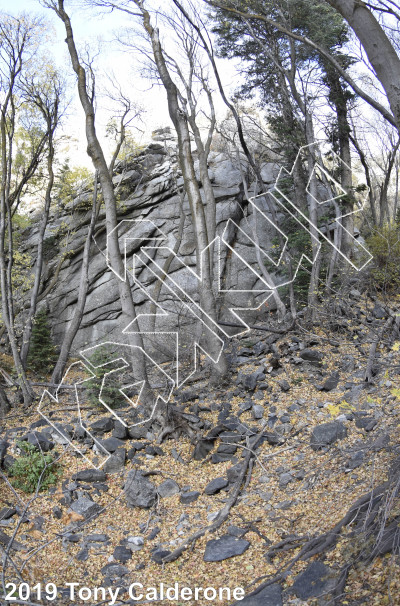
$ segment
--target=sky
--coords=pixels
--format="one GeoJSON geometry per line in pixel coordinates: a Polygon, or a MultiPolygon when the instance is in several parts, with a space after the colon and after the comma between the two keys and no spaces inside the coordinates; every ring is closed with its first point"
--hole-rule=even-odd
{"type": "MultiPolygon", "coordinates": [[[[98,90],[96,119],[97,129],[107,155],[111,156],[112,142],[105,137],[105,127],[111,116],[112,103],[101,93],[107,85],[105,75],[113,72],[117,81],[130,98],[141,104],[146,110],[142,120],[136,124],[139,130],[132,128],[132,134],[139,145],[150,142],[152,131],[171,124],[168,114],[166,95],[162,87],[153,83],[139,74],[144,59],[138,53],[123,51],[116,39],[119,33],[127,27],[130,18],[123,13],[101,13],[97,11],[81,8],[83,3],[75,0],[66,0],[65,5],[71,19],[78,48],[82,49],[88,44],[91,53],[95,53],[97,48],[101,50],[95,60],[96,72],[96,81],[98,90]]],[[[63,126],[64,134],[72,138],[62,153],[69,158],[71,166],[85,166],[91,169],[91,163],[86,153],[86,144],[84,132],[84,117],[76,93],[76,84],[65,42],[65,32],[63,24],[51,10],[42,7],[39,0],[4,0],[0,0],[0,10],[14,14],[23,12],[44,15],[49,23],[51,40],[49,51],[62,71],[68,78],[71,102],[63,126]]],[[[237,77],[233,64],[222,60],[223,67],[221,71],[228,91],[237,85],[237,77]]],[[[226,114],[226,108],[216,95],[216,113],[221,117],[226,114]]]]}

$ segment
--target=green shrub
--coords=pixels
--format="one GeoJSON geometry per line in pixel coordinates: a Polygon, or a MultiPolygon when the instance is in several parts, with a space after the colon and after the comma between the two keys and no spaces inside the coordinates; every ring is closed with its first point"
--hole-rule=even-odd
{"type": "Polygon", "coordinates": [[[371,271],[371,276],[374,286],[379,289],[387,292],[396,291],[400,288],[400,224],[393,222],[387,224],[380,228],[376,228],[373,234],[367,240],[367,245],[369,250],[373,256],[373,265],[371,271]]]}
{"type": "Polygon", "coordinates": [[[40,451],[32,444],[25,442],[17,442],[18,447],[26,454],[19,456],[12,466],[9,473],[12,477],[11,483],[15,488],[20,489],[27,493],[35,492],[40,482],[39,491],[43,491],[56,483],[61,471],[61,466],[54,462],[53,456],[49,454],[45,454],[40,451]]]}
{"type": "Polygon", "coordinates": [[[55,348],[52,340],[51,333],[46,310],[43,308],[36,314],[33,325],[28,360],[29,369],[39,372],[50,372],[55,361],[55,348]]]}

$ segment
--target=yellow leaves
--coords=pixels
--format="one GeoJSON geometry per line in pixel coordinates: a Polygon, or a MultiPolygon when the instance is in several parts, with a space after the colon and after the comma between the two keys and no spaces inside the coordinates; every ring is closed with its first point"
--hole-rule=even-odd
{"type": "Polygon", "coordinates": [[[390,390],[390,393],[394,396],[399,400],[400,400],[400,388],[394,388],[390,390]]]}
{"type": "Polygon", "coordinates": [[[396,341],[393,345],[392,347],[392,351],[397,352],[399,352],[400,350],[400,341],[396,341]]]}
{"type": "Polygon", "coordinates": [[[336,404],[328,404],[327,407],[326,407],[332,417],[336,417],[345,411],[350,411],[355,409],[355,407],[354,406],[349,404],[346,400],[342,400],[340,403],[336,404]]]}

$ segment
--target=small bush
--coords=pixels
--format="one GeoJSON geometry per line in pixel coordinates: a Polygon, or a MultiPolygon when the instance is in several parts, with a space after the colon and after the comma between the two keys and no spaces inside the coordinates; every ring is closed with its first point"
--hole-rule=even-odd
{"type": "Polygon", "coordinates": [[[101,390],[101,398],[110,409],[115,408],[124,399],[119,390],[121,386],[119,382],[120,376],[117,377],[116,374],[111,374],[107,377],[102,390],[102,382],[106,374],[113,369],[112,365],[103,366],[112,359],[111,352],[106,346],[102,346],[95,350],[90,359],[91,364],[97,368],[92,368],[95,376],[86,383],[87,387],[87,396],[89,403],[95,406],[102,406],[99,397],[101,390]]]}
{"type": "Polygon", "coordinates": [[[373,264],[371,272],[371,277],[375,288],[388,292],[397,291],[400,287],[400,226],[397,222],[393,222],[376,229],[367,241],[367,245],[373,257],[373,264]]]}
{"type": "Polygon", "coordinates": [[[61,470],[60,464],[55,463],[52,455],[42,453],[32,444],[25,442],[17,442],[17,444],[24,454],[17,458],[10,470],[10,474],[13,478],[11,482],[14,487],[22,490],[26,493],[30,493],[35,492],[40,482],[39,491],[43,491],[56,483],[61,470]]]}
{"type": "Polygon", "coordinates": [[[55,347],[54,347],[51,335],[51,331],[46,310],[43,308],[36,314],[32,330],[32,334],[28,360],[29,368],[37,372],[49,372],[52,368],[55,361],[55,347]]]}

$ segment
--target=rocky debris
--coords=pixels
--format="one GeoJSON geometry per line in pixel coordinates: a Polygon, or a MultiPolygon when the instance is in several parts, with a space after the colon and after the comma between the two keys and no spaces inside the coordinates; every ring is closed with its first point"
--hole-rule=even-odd
{"type": "Polygon", "coordinates": [[[203,558],[205,562],[214,562],[226,560],[226,559],[243,554],[250,546],[250,542],[243,539],[238,539],[231,535],[224,535],[218,539],[213,539],[207,542],[204,556],[203,558]]]}
{"type": "Polygon", "coordinates": [[[109,417],[104,417],[91,424],[90,429],[91,433],[98,435],[103,435],[113,430],[114,426],[114,422],[113,418],[109,417]]]}
{"type": "Polygon", "coordinates": [[[310,349],[303,349],[299,354],[300,358],[305,361],[312,363],[320,363],[325,355],[321,352],[316,350],[310,349]]]}
{"type": "Polygon", "coordinates": [[[295,578],[293,585],[289,588],[290,593],[293,593],[302,600],[306,600],[310,598],[325,595],[331,591],[336,583],[336,582],[333,578],[331,569],[321,562],[317,560],[309,564],[307,568],[295,578]]]}
{"type": "Polygon", "coordinates": [[[72,503],[69,511],[71,511],[80,515],[86,520],[93,517],[99,513],[103,509],[100,505],[89,499],[86,497],[82,496],[72,503]]]}
{"type": "Polygon", "coordinates": [[[357,428],[362,429],[363,429],[367,432],[371,431],[374,429],[378,422],[376,418],[372,416],[363,416],[356,418],[355,424],[357,428]]]}
{"type": "Polygon", "coordinates": [[[128,428],[119,421],[115,421],[114,424],[114,429],[112,433],[112,437],[119,439],[124,440],[128,438],[128,428]]]}
{"type": "Polygon", "coordinates": [[[363,451],[359,451],[355,453],[354,453],[348,461],[347,460],[346,467],[346,471],[351,471],[361,466],[363,463],[365,459],[365,455],[363,451]]]}
{"type": "Polygon", "coordinates": [[[91,483],[94,482],[102,482],[106,481],[106,474],[101,470],[94,469],[88,468],[90,469],[85,469],[78,472],[73,475],[72,479],[76,481],[87,482],[91,483]]]}
{"type": "Polygon", "coordinates": [[[328,377],[322,385],[322,386],[318,387],[321,391],[325,391],[328,392],[334,390],[337,386],[339,382],[339,372],[335,371],[328,377]]]}
{"type": "Polygon", "coordinates": [[[226,473],[227,473],[227,477],[229,482],[232,483],[236,482],[242,472],[243,468],[243,463],[238,463],[233,466],[229,468],[228,469],[226,473]]]}
{"type": "Polygon", "coordinates": [[[109,474],[117,473],[124,469],[126,458],[126,450],[123,448],[118,448],[105,462],[103,466],[104,471],[109,474]]]}
{"type": "Polygon", "coordinates": [[[85,545],[84,544],[76,556],[76,560],[79,561],[83,562],[88,560],[89,556],[89,550],[87,546],[85,545]]]}
{"type": "Polygon", "coordinates": [[[113,453],[118,449],[123,447],[124,446],[124,442],[118,438],[110,437],[103,440],[98,440],[98,441],[102,448],[104,448],[107,452],[112,453],[113,453]]]}
{"type": "Polygon", "coordinates": [[[109,563],[102,568],[101,571],[103,575],[111,579],[118,579],[130,573],[129,569],[121,564],[109,563]]]}
{"type": "Polygon", "coordinates": [[[27,442],[43,452],[48,452],[54,448],[54,443],[51,439],[51,434],[47,432],[42,432],[32,431],[34,432],[29,432],[25,435],[19,439],[23,442],[27,442]]]}
{"type": "Polygon", "coordinates": [[[157,498],[157,490],[154,484],[141,474],[143,473],[138,470],[133,470],[128,472],[125,483],[124,490],[127,503],[129,507],[137,507],[146,509],[151,507],[155,502],[157,498]]]}
{"type": "Polygon", "coordinates": [[[143,537],[139,536],[132,536],[134,537],[129,537],[126,541],[126,547],[132,551],[133,553],[142,549],[144,545],[144,541],[143,537]]]}
{"type": "Polygon", "coordinates": [[[347,435],[347,429],[342,423],[337,421],[333,421],[319,425],[314,428],[311,436],[310,445],[313,450],[319,450],[327,446],[332,444],[338,440],[345,438],[347,435]]]}
{"type": "Polygon", "coordinates": [[[279,478],[279,487],[284,489],[285,488],[289,485],[288,484],[292,482],[293,480],[294,479],[292,474],[287,472],[283,473],[282,473],[279,478]]]}
{"type": "Polygon", "coordinates": [[[250,596],[246,597],[242,600],[234,602],[231,606],[282,606],[283,603],[282,598],[282,590],[280,585],[275,583],[267,586],[262,589],[255,594],[250,596]]]}
{"type": "Polygon", "coordinates": [[[228,486],[229,482],[228,480],[222,477],[217,477],[208,484],[205,488],[204,492],[208,495],[213,495],[218,493],[227,486],[228,486]]]}
{"type": "Polygon", "coordinates": [[[290,385],[288,381],[284,379],[284,380],[279,381],[279,385],[282,391],[284,392],[288,392],[290,389],[290,385]]]}
{"type": "Polygon", "coordinates": [[[10,507],[3,507],[0,511],[0,521],[5,521],[11,519],[17,512],[16,508],[10,507]]]}
{"type": "Polygon", "coordinates": [[[262,419],[264,415],[264,407],[261,405],[256,405],[256,404],[252,406],[252,414],[254,419],[257,420],[262,419]]]}
{"type": "Polygon", "coordinates": [[[129,549],[124,545],[119,545],[114,549],[113,556],[114,559],[124,564],[129,561],[132,557],[132,551],[129,549]]]}
{"type": "Polygon", "coordinates": [[[163,559],[169,555],[170,555],[171,551],[167,550],[164,550],[158,549],[152,552],[151,559],[158,564],[163,564],[163,559]]]}
{"type": "Polygon", "coordinates": [[[162,498],[172,497],[180,492],[180,488],[176,481],[172,479],[167,479],[158,486],[157,491],[158,495],[162,498]]]}
{"type": "Polygon", "coordinates": [[[183,492],[180,497],[180,502],[183,504],[189,504],[195,501],[199,498],[200,494],[200,492],[196,491],[189,491],[187,492],[183,492]]]}
{"type": "MultiPolygon", "coordinates": [[[[11,541],[11,537],[9,537],[6,533],[1,530],[0,531],[0,543],[3,547],[7,548],[9,544],[11,541]]],[[[11,546],[11,550],[16,551],[22,551],[27,549],[25,545],[14,539],[11,546]]]]}

